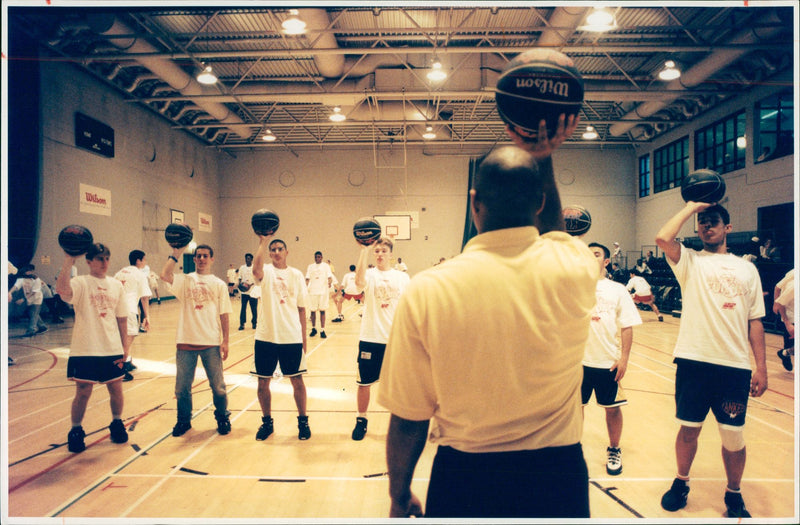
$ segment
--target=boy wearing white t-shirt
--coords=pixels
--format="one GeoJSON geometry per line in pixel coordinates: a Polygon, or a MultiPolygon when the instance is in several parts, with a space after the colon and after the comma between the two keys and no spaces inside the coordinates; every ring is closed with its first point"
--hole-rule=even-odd
{"type": "Polygon", "coordinates": [[[229,319],[232,309],[226,283],[211,273],[213,262],[213,250],[209,245],[201,244],[195,248],[194,257],[196,271],[188,274],[173,274],[175,266],[183,252],[183,248],[175,248],[162,269],[161,278],[168,286],[180,304],[176,341],[176,372],[175,389],[177,404],[177,421],[171,434],[176,437],[183,435],[191,428],[192,402],[191,386],[194,379],[198,356],[201,360],[212,392],[218,434],[227,435],[231,430],[226,389],[223,372],[223,361],[227,358],[229,349],[229,319]]]}
{"type": "Polygon", "coordinates": [[[123,366],[128,354],[122,343],[126,336],[128,309],[122,284],[115,279],[107,276],[110,252],[105,245],[97,243],[90,246],[86,254],[89,274],[69,278],[77,257],[66,255],[56,283],[56,291],[65,302],[73,305],[75,316],[67,368],[67,378],[75,382],[76,391],[71,410],[72,428],[68,435],[68,450],[77,454],[85,449],[85,433],[81,425],[94,384],[105,384],[109,394],[112,418],[109,428],[112,443],[125,443],[129,438],[121,418],[124,403],[122,386],[123,366]]]}
{"type": "Polygon", "coordinates": [[[353,440],[362,440],[367,432],[367,414],[370,398],[370,386],[378,381],[395,311],[400,298],[410,280],[408,274],[391,267],[391,256],[393,244],[390,239],[383,237],[370,245],[362,247],[356,267],[355,278],[356,287],[364,292],[364,306],[359,343],[357,385],[357,413],[356,424],[351,436],[353,440]],[[370,253],[374,254],[376,261],[376,268],[367,268],[370,253]]]}
{"type": "Polygon", "coordinates": [[[127,350],[127,357],[124,365],[125,375],[123,381],[134,380],[131,371],[136,369],[132,362],[131,348],[134,338],[140,333],[140,326],[145,332],[150,328],[149,315],[149,299],[152,294],[149,285],[147,274],[142,270],[145,266],[145,252],[137,249],[129,253],[129,266],[123,268],[115,274],[114,278],[122,283],[128,307],[128,317],[126,337],[124,343],[127,350]],[[143,316],[139,319],[138,311],[141,305],[143,316]]]}
{"type": "Polygon", "coordinates": [[[257,287],[261,290],[262,299],[259,303],[259,323],[255,335],[254,370],[250,373],[258,377],[258,398],[262,411],[262,424],[256,433],[256,440],[263,441],[273,433],[274,427],[271,411],[270,381],[278,366],[284,376],[290,379],[298,412],[298,439],[307,440],[311,435],[306,408],[307,396],[303,376],[307,371],[305,362],[306,346],[306,308],[308,297],[305,279],[301,271],[287,265],[288,251],[285,242],[270,235],[264,236],[259,235],[259,246],[254,259],[253,274],[257,287]],[[266,264],[267,250],[272,263],[266,264]]]}
{"type": "Polygon", "coordinates": [[[320,311],[320,338],[326,338],[325,327],[326,312],[329,300],[329,289],[333,279],[333,275],[330,266],[322,260],[323,256],[321,252],[317,251],[314,256],[316,262],[308,265],[305,277],[308,289],[310,317],[312,328],[309,336],[313,337],[317,334],[316,325],[316,312],[320,311]]]}
{"type": "Polygon", "coordinates": [[[698,446],[698,438],[708,411],[712,411],[717,419],[722,445],[722,456],[727,478],[727,486],[724,498],[728,517],[750,517],[739,490],[746,459],[746,451],[743,433],[749,396],[758,397],[764,394],[768,384],[766,364],[764,331],[761,319],[765,312],[760,276],[754,264],[727,252],[727,234],[732,230],[729,212],[722,206],[690,201],[660,229],[656,238],[657,245],[663,250],[682,290],[682,312],[679,332],[673,355],[677,365],[675,385],[676,415],[681,426],[676,439],[677,476],[670,489],[662,498],[661,505],[665,510],[676,511],[686,506],[689,490],[689,474],[698,446]],[[699,252],[683,246],[676,238],[682,227],[697,212],[698,235],[703,243],[703,250],[699,252]],[[755,359],[755,371],[751,367],[750,352],[755,359]]]}
{"type": "Polygon", "coordinates": [[[605,274],[605,269],[610,262],[610,252],[608,248],[598,243],[589,243],[589,247],[599,263],[600,273],[596,289],[597,302],[592,312],[591,323],[583,360],[582,405],[587,405],[594,390],[597,404],[605,409],[609,443],[607,450],[607,474],[618,475],[622,473],[622,466],[620,442],[623,424],[621,406],[628,404],[620,383],[626,372],[633,338],[633,326],[642,324],[641,318],[631,297],[623,285],[608,278],[605,274]],[[616,337],[619,332],[619,345],[616,337]]]}

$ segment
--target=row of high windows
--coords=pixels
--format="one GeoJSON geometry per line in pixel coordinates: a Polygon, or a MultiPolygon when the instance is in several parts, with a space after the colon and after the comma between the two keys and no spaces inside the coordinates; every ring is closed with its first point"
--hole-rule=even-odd
{"type": "MultiPolygon", "coordinates": [[[[745,110],[741,110],[694,132],[694,169],[712,169],[720,174],[745,168],[745,152],[747,147],[745,110]]],[[[755,139],[754,150],[754,162],[758,163],[793,154],[793,106],[792,91],[788,90],[765,99],[756,104],[754,130],[755,139]]],[[[684,177],[690,173],[689,160],[689,137],[688,135],[652,152],[652,169],[650,154],[639,157],[639,198],[650,195],[652,174],[652,192],[656,193],[679,187],[684,177]]]]}

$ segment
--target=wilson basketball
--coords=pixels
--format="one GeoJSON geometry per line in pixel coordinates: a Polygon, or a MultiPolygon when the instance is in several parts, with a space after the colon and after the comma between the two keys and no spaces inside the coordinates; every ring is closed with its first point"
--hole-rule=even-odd
{"type": "Polygon", "coordinates": [[[357,242],[366,246],[370,245],[381,237],[382,230],[380,224],[372,218],[368,217],[365,217],[358,220],[353,227],[353,234],[357,242]]]}
{"type": "Polygon", "coordinates": [[[81,225],[68,225],[61,230],[58,236],[58,243],[64,252],[71,256],[79,256],[85,254],[93,243],[93,236],[89,229],[81,225]]]}
{"type": "Polygon", "coordinates": [[[590,213],[583,207],[579,205],[571,205],[563,208],[563,214],[567,233],[574,236],[579,236],[588,232],[591,226],[592,221],[590,213]]]}
{"type": "Polygon", "coordinates": [[[700,169],[690,173],[684,178],[681,184],[681,196],[685,202],[693,202],[716,203],[720,201],[725,194],[726,186],[723,178],[715,171],[708,169],[700,169]]]}
{"type": "Polygon", "coordinates": [[[171,223],[166,227],[165,234],[166,240],[171,247],[176,248],[182,248],[188,245],[193,238],[193,231],[188,225],[176,223],[171,223]]]}
{"type": "Polygon", "coordinates": [[[261,208],[252,215],[251,224],[253,229],[256,234],[264,236],[274,234],[278,229],[280,222],[278,215],[274,212],[265,208],[261,208]]]}
{"type": "Polygon", "coordinates": [[[536,48],[522,53],[507,64],[501,72],[497,82],[495,98],[498,112],[502,120],[512,126],[517,126],[523,130],[523,136],[535,138],[542,118],[547,122],[548,137],[554,135],[560,114],[575,115],[579,112],[583,101],[584,87],[583,79],[571,59],[565,55],[552,49],[536,48]]]}

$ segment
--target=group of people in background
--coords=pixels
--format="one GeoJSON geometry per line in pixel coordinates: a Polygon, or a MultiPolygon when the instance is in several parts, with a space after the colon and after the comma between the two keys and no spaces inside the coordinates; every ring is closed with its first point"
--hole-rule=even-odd
{"type": "MultiPolygon", "coordinates": [[[[171,434],[178,437],[191,430],[193,378],[199,357],[209,379],[219,435],[232,431],[222,364],[229,354],[229,326],[235,287],[241,298],[239,330],[245,329],[248,308],[254,333],[253,368],[262,418],[254,439],[264,442],[275,430],[270,383],[278,371],[291,382],[296,407],[298,440],[311,439],[305,382],[308,337],[325,338],[326,311],[332,295],[341,321],[341,303],[347,299],[364,303],[356,359],[356,421],[350,438],[361,441],[367,433],[371,386],[381,380],[376,400],[390,412],[386,452],[392,517],[507,517],[590,518],[588,471],[582,447],[583,410],[593,396],[605,412],[608,434],[606,470],[609,475],[622,474],[622,408],[628,401],[621,386],[630,358],[634,327],[643,323],[634,303],[646,303],[663,322],[644,277],[647,259],[630,271],[627,286],[610,280],[606,267],[622,263],[622,251],[566,234],[550,155],[576,130],[579,118],[562,116],[550,137],[543,120],[536,139],[508,129],[515,146],[497,147],[481,161],[469,193],[470,210],[478,233],[459,254],[409,278],[405,267],[391,267],[393,242],[385,237],[360,248],[357,262],[339,284],[320,251],[304,273],[288,264],[287,243],[273,235],[258,235],[257,249],[224,281],[213,275],[214,249],[204,243],[194,249],[195,272],[174,273],[184,249],[174,247],[159,275],[180,304],[176,335],[176,376],[177,420],[171,434]],[[410,488],[415,469],[429,436],[437,446],[424,507],[410,488]]],[[[749,396],[762,396],[768,385],[762,318],[766,310],[756,266],[727,252],[726,239],[732,228],[727,210],[720,205],[689,202],[664,224],[655,239],[682,288],[683,308],[676,346],[675,414],[681,426],[675,441],[676,475],[660,505],[671,513],[688,505],[691,468],[708,411],[717,419],[727,484],[723,497],[728,517],[750,517],[740,491],[746,456],[744,429],[749,396]],[[684,248],[675,236],[695,214],[703,250],[684,248]]],[[[95,243],[85,256],[90,274],[69,278],[77,257],[66,255],[55,289],[76,311],[66,375],[77,384],[67,445],[73,453],[85,449],[81,422],[94,384],[105,384],[110,394],[112,442],[126,443],[121,382],[130,371],[132,341],[140,329],[134,311],[145,300],[144,253],[135,249],[116,279],[107,276],[110,253],[106,245],[95,243]]],[[[775,287],[776,309],[793,339],[793,272],[775,287]]],[[[41,294],[33,276],[24,274],[20,288],[41,294]]]]}

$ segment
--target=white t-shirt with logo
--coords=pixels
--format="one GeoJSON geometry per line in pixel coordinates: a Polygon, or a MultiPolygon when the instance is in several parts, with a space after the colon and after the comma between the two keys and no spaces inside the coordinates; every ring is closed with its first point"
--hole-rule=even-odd
{"type": "Polygon", "coordinates": [[[388,340],[395,311],[400,297],[405,290],[410,280],[408,274],[398,270],[390,269],[386,271],[381,271],[376,268],[370,268],[365,272],[364,305],[363,316],[361,324],[360,340],[365,342],[386,343],[388,340]]]}
{"type": "Polygon", "coordinates": [[[323,295],[328,293],[328,278],[333,278],[333,275],[329,265],[324,262],[318,263],[313,263],[308,266],[305,278],[308,279],[308,293],[312,295],[323,295]]]}
{"type": "Polygon", "coordinates": [[[118,280],[107,276],[101,279],[88,275],[73,277],[69,282],[73,295],[69,302],[74,307],[75,317],[69,356],[106,356],[123,355],[123,350],[117,318],[128,318],[128,308],[123,287],[118,280]]]}
{"type": "Polygon", "coordinates": [[[260,289],[262,297],[258,304],[258,322],[254,339],[277,344],[293,344],[302,343],[303,337],[298,308],[306,308],[308,300],[308,295],[305,278],[300,270],[290,267],[283,269],[275,268],[273,264],[264,264],[264,277],[257,285],[260,289]]]}
{"type": "Polygon", "coordinates": [[[597,303],[592,311],[590,328],[583,361],[584,366],[595,368],[610,369],[621,356],[620,344],[618,340],[618,334],[620,329],[642,324],[641,318],[633,300],[624,285],[606,278],[598,280],[596,291],[596,297],[597,303]]]}
{"type": "Polygon", "coordinates": [[[178,321],[176,344],[219,346],[222,341],[222,333],[220,315],[232,313],[232,309],[226,283],[212,274],[201,275],[193,272],[188,274],[174,274],[173,283],[169,285],[169,289],[179,301],[181,309],[178,321]]]}
{"type": "Polygon", "coordinates": [[[754,264],[732,254],[716,254],[706,251],[699,252],[682,246],[678,264],[667,258],[681,287],[682,299],[682,308],[679,334],[673,354],[676,357],[751,370],[750,356],[751,350],[748,337],[750,320],[764,318],[765,310],[760,277],[754,264]]]}

